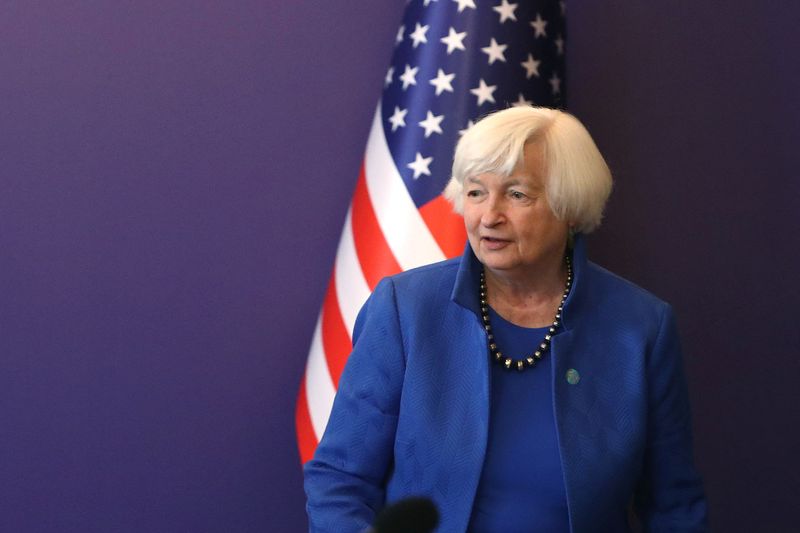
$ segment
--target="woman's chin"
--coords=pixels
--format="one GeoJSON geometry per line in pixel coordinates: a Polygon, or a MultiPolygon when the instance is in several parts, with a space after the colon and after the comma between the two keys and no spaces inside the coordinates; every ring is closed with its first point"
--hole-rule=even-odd
{"type": "Polygon", "coordinates": [[[513,261],[506,258],[498,257],[488,257],[484,256],[482,261],[484,268],[491,271],[495,271],[500,272],[507,271],[511,269],[515,266],[513,261]]]}

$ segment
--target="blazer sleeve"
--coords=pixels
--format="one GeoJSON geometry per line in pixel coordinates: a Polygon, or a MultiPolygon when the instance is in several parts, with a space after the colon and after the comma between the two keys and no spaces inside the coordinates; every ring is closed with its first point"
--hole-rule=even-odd
{"type": "Polygon", "coordinates": [[[648,532],[694,532],[707,531],[707,508],[702,482],[693,465],[691,425],[687,388],[682,366],[682,354],[674,316],[670,306],[665,304],[657,338],[647,361],[648,412],[647,421],[647,440],[644,457],[643,474],[635,496],[635,505],[644,530],[648,532]]]}
{"type": "Polygon", "coordinates": [[[405,354],[392,280],[384,279],[377,287],[360,312],[354,328],[353,348],[341,377],[328,424],[313,458],[304,466],[304,482],[307,499],[307,512],[310,532],[361,532],[372,523],[375,515],[384,505],[386,480],[392,464],[393,451],[405,365],[405,354]]]}

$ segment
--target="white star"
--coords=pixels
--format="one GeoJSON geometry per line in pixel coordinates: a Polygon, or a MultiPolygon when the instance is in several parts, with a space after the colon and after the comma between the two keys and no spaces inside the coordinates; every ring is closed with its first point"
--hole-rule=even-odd
{"type": "Polygon", "coordinates": [[[517,19],[514,12],[517,8],[518,4],[509,4],[507,0],[502,0],[502,4],[492,7],[499,15],[501,24],[510,19],[511,20],[516,21],[517,19]]]}
{"type": "Polygon", "coordinates": [[[430,176],[431,174],[429,167],[434,157],[423,158],[421,154],[417,151],[415,159],[412,163],[407,164],[407,167],[413,170],[414,174],[413,178],[418,179],[422,174],[430,176]]]}
{"type": "Polygon", "coordinates": [[[523,95],[519,92],[518,100],[510,105],[513,107],[524,107],[529,106],[533,104],[533,102],[529,100],[526,100],[523,95]]]}
{"type": "Polygon", "coordinates": [[[530,79],[533,75],[539,77],[538,67],[541,62],[534,59],[532,54],[528,54],[528,59],[520,64],[525,68],[526,72],[526,79],[530,79]]]}
{"type": "Polygon", "coordinates": [[[455,73],[445,74],[442,69],[438,69],[436,78],[430,80],[430,84],[436,86],[435,93],[438,97],[443,91],[454,92],[453,88],[451,83],[455,76],[455,73]]]}
{"type": "Polygon", "coordinates": [[[393,133],[397,128],[406,126],[405,117],[408,111],[407,109],[400,109],[399,107],[395,106],[393,115],[388,119],[392,126],[393,133]]]}
{"type": "Polygon", "coordinates": [[[561,35],[559,35],[555,41],[554,41],[556,45],[558,55],[563,55],[564,53],[564,46],[565,42],[561,35]]]}
{"type": "Polygon", "coordinates": [[[459,4],[458,10],[459,14],[461,12],[467,7],[474,9],[476,9],[476,4],[475,6],[474,0],[452,0],[455,2],[459,4]]]}
{"type": "Polygon", "coordinates": [[[548,22],[541,18],[540,14],[538,12],[534,21],[530,22],[530,25],[534,28],[535,32],[535,38],[542,37],[546,37],[546,32],[545,28],[548,22]]]}
{"type": "Polygon", "coordinates": [[[431,111],[427,111],[427,115],[425,120],[419,122],[419,126],[425,128],[425,138],[427,138],[433,133],[437,133],[442,134],[443,132],[440,125],[444,118],[444,115],[434,116],[431,111]]]}
{"type": "Polygon", "coordinates": [[[414,32],[409,35],[413,41],[413,47],[416,48],[421,43],[427,43],[426,33],[429,29],[429,25],[422,26],[417,22],[414,32]]]}
{"type": "Polygon", "coordinates": [[[492,93],[497,89],[496,85],[488,86],[483,79],[479,79],[479,87],[470,90],[471,93],[475,95],[478,99],[477,105],[481,105],[486,102],[496,103],[492,93]]]}
{"type": "Polygon", "coordinates": [[[394,69],[394,67],[390,67],[387,72],[385,78],[385,86],[387,86],[392,83],[393,79],[394,69]]]}
{"type": "Polygon", "coordinates": [[[450,27],[448,36],[440,39],[441,42],[447,45],[447,51],[448,55],[452,53],[455,49],[465,50],[463,42],[464,38],[467,36],[467,32],[457,33],[453,27],[450,27]]]}
{"type": "Polygon", "coordinates": [[[416,75],[418,71],[419,67],[413,67],[412,69],[408,63],[405,67],[404,73],[399,77],[403,84],[403,89],[406,90],[409,85],[416,85],[416,75]]]}
{"type": "Polygon", "coordinates": [[[554,95],[560,93],[560,88],[561,80],[558,76],[558,75],[554,73],[552,77],[548,80],[551,86],[552,92],[554,95]]]}
{"type": "Polygon", "coordinates": [[[461,130],[459,130],[459,135],[461,136],[469,130],[474,124],[475,123],[471,120],[470,120],[465,128],[461,130]]]}
{"type": "Polygon", "coordinates": [[[398,44],[403,41],[403,35],[405,31],[405,26],[401,25],[398,29],[396,36],[396,44],[398,44]]]}
{"type": "Polygon", "coordinates": [[[432,1],[434,2],[439,0],[424,0],[424,6],[428,6],[432,1]]]}
{"type": "Polygon", "coordinates": [[[488,55],[488,59],[490,66],[494,61],[499,60],[505,62],[504,52],[508,46],[498,44],[494,38],[492,38],[489,46],[481,48],[484,53],[488,55]]]}

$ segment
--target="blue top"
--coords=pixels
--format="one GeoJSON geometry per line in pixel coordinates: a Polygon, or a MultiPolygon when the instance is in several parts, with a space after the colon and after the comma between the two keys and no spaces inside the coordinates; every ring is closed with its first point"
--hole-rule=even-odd
{"type": "MultiPolygon", "coordinates": [[[[528,368],[524,371],[507,370],[497,363],[491,363],[490,411],[488,443],[482,472],[475,499],[468,531],[474,533],[502,531],[506,532],[551,533],[569,532],[569,521],[565,488],[552,405],[552,355],[549,350],[534,368],[528,368]]],[[[503,353],[515,359],[522,359],[534,351],[547,332],[549,328],[524,328],[508,322],[490,308],[490,319],[497,343],[503,353]]]]}

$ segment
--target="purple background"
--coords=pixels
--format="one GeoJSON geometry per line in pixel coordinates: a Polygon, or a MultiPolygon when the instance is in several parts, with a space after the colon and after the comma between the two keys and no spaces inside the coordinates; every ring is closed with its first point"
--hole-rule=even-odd
{"type": "MultiPolygon", "coordinates": [[[[404,2],[125,1],[17,2],[0,5],[0,489],[0,531],[301,531],[307,526],[292,420],[296,391],[404,2]]],[[[684,335],[696,430],[696,456],[707,483],[713,523],[717,531],[790,531],[796,525],[798,401],[800,335],[795,324],[800,240],[798,157],[800,130],[798,39],[800,7],[792,0],[770,3],[770,12],[741,0],[716,8],[704,2],[572,2],[569,11],[569,106],[589,126],[618,179],[605,225],[590,244],[594,259],[674,303],[684,335]]]]}

